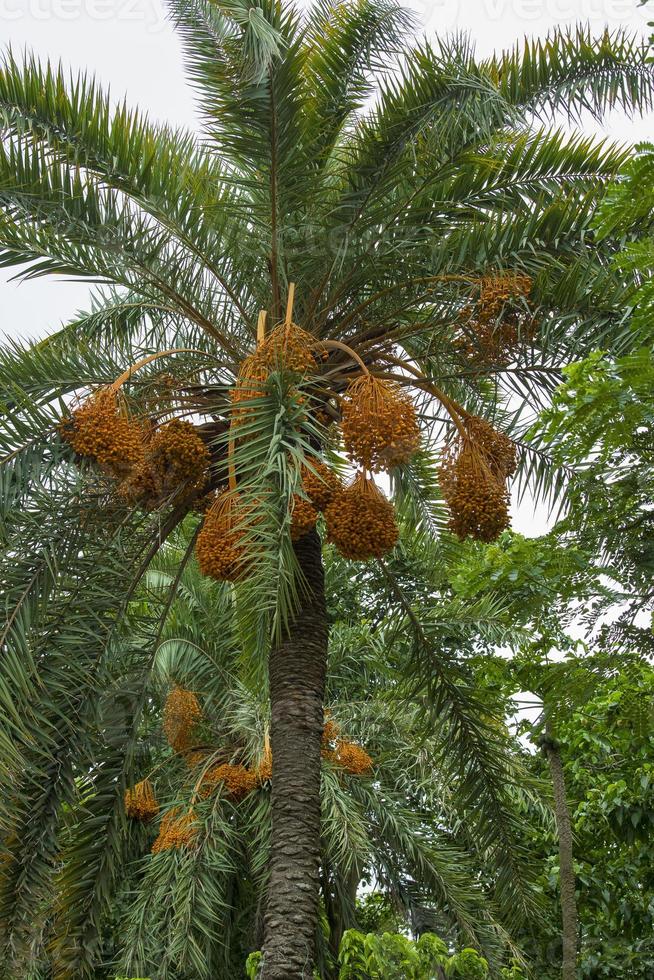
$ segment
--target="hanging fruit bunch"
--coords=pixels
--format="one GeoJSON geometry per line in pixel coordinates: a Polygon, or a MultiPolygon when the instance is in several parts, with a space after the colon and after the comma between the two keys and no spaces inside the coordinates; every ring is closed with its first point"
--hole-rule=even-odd
{"type": "Polygon", "coordinates": [[[144,448],[140,462],[132,469],[129,475],[119,486],[118,493],[125,499],[146,509],[151,510],[182,489],[186,496],[194,495],[205,487],[208,478],[210,455],[206,445],[191,423],[180,419],[174,419],[158,428],[144,448]]]}
{"type": "Polygon", "coordinates": [[[440,471],[440,486],[450,510],[450,528],[460,540],[468,537],[484,542],[494,541],[510,525],[509,512],[510,498],[506,481],[514,474],[517,463],[516,445],[503,433],[499,432],[483,419],[469,416],[463,423],[455,440],[444,450],[440,471]]]}
{"type": "Polygon", "coordinates": [[[318,512],[311,502],[311,501],[298,494],[294,494],[292,500],[291,523],[290,531],[292,540],[296,541],[300,539],[310,531],[316,524],[319,516],[318,512]]]}
{"type": "Polygon", "coordinates": [[[260,782],[256,772],[248,769],[244,766],[225,763],[211,768],[202,776],[198,792],[202,799],[208,799],[219,787],[229,799],[238,803],[256,789],[260,782]]]}
{"type": "Polygon", "coordinates": [[[175,752],[184,753],[193,747],[197,727],[202,720],[203,715],[197,695],[193,692],[180,687],[174,687],[167,697],[164,709],[163,720],[163,729],[168,742],[175,752]]]}
{"type": "Polygon", "coordinates": [[[391,470],[410,461],[420,447],[420,428],[413,400],[395,381],[375,377],[365,369],[363,374],[349,383],[341,402],[342,417],[341,424],[346,454],[363,468],[347,488],[336,487],[324,511],[327,528],[327,540],[335,544],[340,553],[351,560],[364,561],[382,557],[395,547],[399,534],[393,506],[366,472],[391,470]]]}
{"type": "Polygon", "coordinates": [[[515,474],[517,467],[517,448],[515,443],[504,433],[497,430],[485,419],[475,416],[468,416],[464,422],[465,430],[469,438],[478,448],[485,458],[488,466],[497,478],[503,482],[515,474]]]}
{"type": "Polygon", "coordinates": [[[239,367],[236,383],[231,393],[232,409],[232,424],[236,429],[253,416],[256,410],[250,402],[264,395],[269,374],[281,368],[297,375],[314,374],[317,368],[316,351],[317,345],[316,338],[291,321],[294,292],[294,287],[290,288],[286,320],[265,336],[265,325],[266,315],[262,312],[259,319],[258,342],[256,350],[245,358],[239,367]]]}
{"type": "Polygon", "coordinates": [[[346,739],[341,737],[341,730],[338,724],[332,717],[330,712],[325,712],[325,720],[323,730],[321,752],[323,759],[353,775],[363,775],[369,773],[373,767],[373,760],[362,747],[346,739]]]}
{"type": "Polygon", "coordinates": [[[351,775],[360,776],[370,773],[373,768],[373,761],[369,754],[360,746],[352,742],[342,739],[338,739],[334,752],[326,753],[325,757],[333,764],[343,769],[351,775]]]}
{"type": "Polygon", "coordinates": [[[381,379],[367,373],[350,383],[342,400],[342,430],[346,453],[351,459],[370,471],[388,470],[408,462],[420,447],[420,428],[412,399],[395,382],[381,379]]]}
{"type": "Polygon", "coordinates": [[[327,465],[315,457],[311,457],[302,467],[302,488],[304,496],[296,493],[293,498],[291,528],[291,537],[296,542],[316,525],[320,512],[324,512],[337,494],[343,490],[342,484],[337,474],[327,465]]]}
{"type": "Polygon", "coordinates": [[[105,473],[116,481],[115,494],[131,505],[150,510],[160,506],[173,497],[180,496],[190,503],[208,485],[210,454],[202,438],[190,422],[175,418],[156,428],[151,418],[135,419],[130,417],[121,387],[139,369],[159,357],[180,351],[166,351],[150,355],[123,373],[112,386],[98,389],[61,421],[59,431],[61,439],[69,444],[78,455],[94,461],[105,473]]]}
{"type": "Polygon", "coordinates": [[[522,272],[510,270],[483,277],[480,284],[480,292],[477,307],[478,316],[482,319],[488,321],[498,318],[504,310],[506,305],[516,300],[529,298],[533,284],[531,278],[522,272]]]}
{"type": "Polygon", "coordinates": [[[133,787],[126,790],[124,797],[125,814],[130,818],[138,821],[147,822],[158,815],[160,807],[157,802],[152,784],[149,779],[144,779],[133,787]]]}
{"type": "Polygon", "coordinates": [[[173,849],[188,847],[192,844],[197,834],[197,823],[193,809],[181,814],[179,807],[172,807],[164,816],[161,821],[159,833],[152,846],[151,851],[155,854],[173,849]]]}
{"type": "Polygon", "coordinates": [[[202,767],[195,790],[201,799],[207,799],[219,789],[233,802],[239,802],[272,777],[272,755],[267,733],[264,740],[264,751],[258,764],[251,769],[241,764],[223,763],[207,766],[208,752],[189,753],[185,758],[190,768],[202,767]]]}
{"type": "Polygon", "coordinates": [[[294,374],[302,375],[315,373],[317,366],[316,352],[318,345],[315,337],[292,322],[287,317],[287,321],[274,329],[266,338],[260,348],[261,355],[268,367],[269,372],[281,368],[294,374]]]}
{"type": "Polygon", "coordinates": [[[474,306],[467,306],[461,313],[462,328],[456,341],[456,346],[466,358],[502,366],[510,363],[521,342],[535,338],[535,322],[528,312],[528,303],[533,284],[531,278],[522,272],[508,270],[484,276],[479,282],[479,291],[477,301],[474,306]]]}
{"type": "Polygon", "coordinates": [[[225,490],[218,496],[206,515],[196,542],[196,554],[201,572],[205,575],[219,581],[237,582],[247,574],[248,567],[252,559],[251,532],[252,519],[237,492],[232,490],[225,490]]]}
{"type": "Polygon", "coordinates": [[[143,427],[129,416],[124,399],[112,389],[103,388],[93,394],[60,423],[59,430],[61,438],[80,456],[93,460],[109,475],[115,478],[122,478],[141,462],[143,455],[143,427]]]}
{"type": "Polygon", "coordinates": [[[351,484],[335,497],[325,511],[327,527],[327,540],[335,544],[342,555],[352,560],[361,561],[382,557],[397,544],[399,533],[393,506],[370,477],[360,471],[351,484]]]}

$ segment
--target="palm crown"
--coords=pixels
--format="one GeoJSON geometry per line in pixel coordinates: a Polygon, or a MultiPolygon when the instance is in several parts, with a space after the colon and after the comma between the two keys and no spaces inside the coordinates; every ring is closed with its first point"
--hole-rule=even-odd
{"type": "MultiPolygon", "coordinates": [[[[408,47],[409,18],[392,0],[317,4],[303,16],[290,3],[173,2],[170,7],[184,42],[189,76],[199,93],[206,126],[202,140],[152,123],[123,106],[113,109],[93,81],[8,56],[0,73],[0,261],[24,276],[73,275],[100,284],[91,308],[44,342],[2,354],[4,584],[8,602],[2,689],[4,768],[3,821],[12,840],[12,873],[5,882],[7,937],[15,963],[31,963],[47,926],[34,930],[34,917],[47,899],[65,806],[73,799],[102,701],[104,669],[144,575],[162,543],[199,503],[199,495],[230,482],[244,502],[239,542],[256,553],[238,587],[241,621],[253,656],[272,647],[273,751],[280,794],[289,771],[274,708],[291,695],[275,650],[283,652],[289,674],[303,669],[293,658],[293,623],[307,623],[318,661],[326,655],[326,623],[320,612],[321,575],[313,531],[293,547],[292,516],[304,500],[302,481],[322,457],[338,469],[341,443],[333,423],[341,421],[351,456],[369,470],[391,465],[394,499],[428,537],[445,525],[430,444],[444,426],[458,437],[442,465],[442,490],[452,506],[453,530],[487,538],[505,526],[507,477],[515,468],[504,427],[521,447],[520,472],[536,489],[560,486],[539,449],[521,444],[529,412],[548,396],[561,364],[605,342],[622,351],[640,341],[625,324],[627,285],[610,268],[611,241],[588,248],[589,214],[607,179],[615,175],[627,153],[614,145],[543,128],[551,114],[649,107],[654,85],[645,47],[619,33],[593,40],[581,29],[480,62],[462,39],[408,47]],[[204,472],[198,486],[184,467],[144,505],[142,490],[117,495],[115,477],[134,476],[128,450],[111,475],[81,467],[70,451],[70,399],[98,386],[113,396],[108,417],[126,436],[125,408],[170,475],[170,433],[184,433],[184,452],[204,472]],[[390,409],[391,429],[401,415],[408,452],[380,454],[369,434],[390,409]],[[466,486],[482,481],[484,505],[494,495],[494,525],[465,520],[466,486]],[[363,372],[368,426],[362,442],[355,394],[363,372]],[[164,429],[170,419],[191,421],[190,429],[164,429]],[[483,414],[495,423],[473,438],[483,414]],[[423,440],[419,453],[413,425],[418,418],[423,440]],[[262,377],[257,353],[268,356],[262,377]]],[[[125,740],[144,704],[154,632],[134,635],[133,716],[123,722],[125,740]]],[[[324,663],[311,680],[308,767],[318,781],[324,663]]],[[[81,928],[65,969],[93,970],[93,954],[81,928]]],[[[162,629],[180,581],[176,575],[155,614],[162,629]]],[[[308,914],[297,962],[305,962],[315,926],[308,914]]],[[[202,532],[195,518],[195,531],[179,564],[180,577],[202,532]]],[[[424,647],[427,633],[404,602],[406,618],[424,647]]],[[[456,703],[456,685],[443,684],[435,703],[456,703]]],[[[271,946],[268,977],[297,975],[277,971],[271,946]]],[[[392,518],[375,497],[383,528],[392,518]]],[[[307,877],[316,881],[315,846],[307,877]]],[[[107,808],[119,806],[107,786],[107,808]]]]}

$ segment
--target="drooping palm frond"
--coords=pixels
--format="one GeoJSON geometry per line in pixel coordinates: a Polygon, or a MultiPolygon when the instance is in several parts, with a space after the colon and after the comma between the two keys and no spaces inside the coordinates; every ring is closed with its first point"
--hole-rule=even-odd
{"type": "Polygon", "coordinates": [[[491,907],[475,877],[466,855],[454,846],[445,832],[431,824],[427,812],[421,812],[420,806],[408,807],[402,795],[384,782],[373,789],[364,782],[353,780],[346,786],[332,774],[324,773],[323,814],[325,861],[329,868],[336,868],[344,878],[352,868],[365,867],[373,873],[378,886],[400,894],[406,888],[405,901],[413,878],[426,896],[460,932],[465,941],[479,945],[491,959],[500,946],[493,934],[491,907]]]}
{"type": "Polygon", "coordinates": [[[59,870],[53,885],[56,896],[55,915],[49,947],[57,968],[63,975],[92,974],[96,962],[102,955],[106,922],[120,887],[120,871],[140,856],[141,836],[128,832],[122,794],[133,780],[135,772],[146,765],[152,754],[144,744],[144,717],[148,712],[152,681],[163,636],[195,543],[197,528],[179,555],[175,576],[161,596],[151,595],[146,610],[141,606],[122,626],[121,636],[114,638],[114,648],[104,664],[100,682],[103,692],[87,750],[90,775],[86,780],[81,772],[77,780],[77,797],[67,816],[59,870]]]}
{"type": "Polygon", "coordinates": [[[120,956],[120,968],[130,973],[156,973],[167,980],[180,977],[208,980],[212,977],[226,977],[241,965],[232,961],[229,946],[220,940],[229,928],[238,900],[239,868],[243,868],[243,848],[227,806],[224,810],[216,801],[202,828],[202,838],[197,847],[180,851],[169,851],[144,859],[146,864],[130,918],[133,925],[128,931],[120,956]]]}
{"type": "Polygon", "coordinates": [[[438,537],[446,529],[448,517],[445,503],[433,478],[436,461],[432,455],[426,452],[417,456],[405,467],[396,469],[392,476],[393,498],[396,502],[399,514],[405,525],[418,535],[422,535],[431,539],[438,537]]]}
{"type": "Polygon", "coordinates": [[[651,80],[643,62],[649,51],[649,42],[622,29],[611,33],[608,29],[601,38],[593,38],[587,25],[565,30],[557,30],[542,40],[525,40],[523,44],[518,43],[511,52],[491,58],[483,64],[484,69],[496,79],[500,90],[511,103],[527,111],[549,116],[558,111],[566,112],[572,120],[578,121],[585,110],[600,119],[610,108],[617,107],[630,114],[637,107],[643,112],[651,103],[653,93],[651,80]]]}
{"type": "MultiPolygon", "coordinates": [[[[29,967],[33,925],[37,918],[45,931],[44,909],[52,908],[53,874],[59,850],[62,814],[77,801],[78,781],[92,763],[89,748],[97,722],[98,700],[103,694],[107,659],[121,627],[121,616],[131,589],[139,583],[139,568],[160,538],[162,529],[148,521],[141,527],[118,513],[111,524],[106,513],[100,516],[106,533],[94,549],[85,537],[90,522],[99,518],[97,507],[79,508],[79,486],[71,499],[64,494],[60,506],[26,511],[21,521],[15,516],[10,550],[20,557],[4,585],[7,619],[2,646],[8,652],[3,673],[3,728],[13,747],[2,775],[7,790],[0,815],[4,832],[19,841],[3,883],[3,938],[13,970],[29,967]],[[48,541],[48,550],[37,560],[33,549],[42,547],[48,541]]],[[[129,755],[129,740],[120,739],[121,751],[129,755]]],[[[102,818],[111,823],[113,809],[102,818]]],[[[105,801],[109,786],[99,790],[105,801]]],[[[116,791],[115,778],[108,784],[116,791]]],[[[94,948],[87,949],[92,960],[94,948]]],[[[100,782],[105,774],[101,765],[100,782]]]]}
{"type": "Polygon", "coordinates": [[[466,628],[466,617],[478,637],[486,630],[492,641],[501,644],[505,636],[501,620],[501,603],[491,596],[476,608],[459,609],[456,603],[448,612],[447,608],[430,617],[412,607],[396,577],[387,568],[384,573],[388,584],[390,600],[397,604],[399,634],[408,629],[412,638],[412,667],[408,684],[413,696],[424,696],[424,712],[429,719],[438,719],[441,738],[441,764],[457,783],[457,793],[465,806],[474,808],[479,820],[477,830],[484,839],[483,849],[494,866],[496,874],[495,886],[497,902],[504,908],[511,909],[516,922],[523,918],[528,920],[537,905],[534,891],[529,886],[529,861],[509,788],[521,786],[522,778],[504,740],[498,737],[497,723],[476,690],[472,678],[458,660],[457,654],[466,628]]]}

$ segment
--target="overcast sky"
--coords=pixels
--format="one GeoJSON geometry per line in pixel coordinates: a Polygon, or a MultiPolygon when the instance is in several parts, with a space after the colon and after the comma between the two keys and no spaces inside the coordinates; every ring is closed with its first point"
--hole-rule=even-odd
{"type": "MultiPolygon", "coordinates": [[[[27,47],[44,60],[62,61],[68,66],[94,73],[117,101],[125,95],[130,103],[148,111],[153,118],[192,128],[197,125],[191,92],[184,79],[179,42],[166,19],[165,4],[159,0],[0,0],[0,47],[11,46],[16,54],[27,47]]],[[[416,12],[428,35],[469,32],[482,55],[504,48],[527,35],[543,36],[556,25],[588,22],[595,32],[623,27],[648,37],[648,8],[639,7],[636,0],[414,0],[409,4],[416,12]]],[[[44,280],[17,285],[0,270],[0,334],[23,338],[38,336],[55,328],[85,303],[89,288],[82,284],[44,280]]],[[[630,120],[616,113],[608,120],[603,131],[620,140],[633,142],[652,139],[652,118],[630,120]]],[[[534,524],[530,510],[521,510],[515,525],[528,534],[543,526],[542,514],[534,524]]]]}

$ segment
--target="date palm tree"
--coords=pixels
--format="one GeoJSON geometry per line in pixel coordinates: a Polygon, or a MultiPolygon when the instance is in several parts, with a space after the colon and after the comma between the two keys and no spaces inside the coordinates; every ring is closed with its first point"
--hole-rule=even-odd
{"type": "MultiPolygon", "coordinates": [[[[106,725],[106,673],[128,609],[158,549],[199,501],[171,490],[148,508],[116,493],[115,483],[73,454],[62,423],[76,398],[100,387],[111,391],[149,433],[170,417],[190,419],[212,458],[208,490],[235,484],[247,519],[248,572],[234,587],[249,655],[267,660],[274,770],[263,975],[268,980],[312,975],[319,889],[321,741],[329,622],[319,535],[314,528],[294,542],[289,529],[305,462],[323,455],[336,464],[341,397],[360,371],[413,393],[423,433],[423,450],[391,473],[394,500],[426,537],[446,525],[430,443],[450,429],[466,440],[466,422],[483,413],[520,445],[521,479],[537,490],[561,487],[540,449],[522,444],[530,410],[546,400],[562,365],[599,345],[623,351],[643,340],[626,326],[627,282],[610,267],[611,241],[590,244],[589,223],[596,199],[628,155],[624,148],[547,127],[553,115],[649,108],[654,84],[645,46],[619,32],[594,39],[581,29],[480,61],[465,39],[413,42],[409,17],[393,0],[319,1],[306,14],[280,0],[170,0],[206,125],[201,138],[153,123],[123,105],[114,108],[93,80],[8,55],[0,71],[0,262],[26,280],[45,274],[81,278],[97,286],[90,309],[36,346],[9,346],[2,354],[2,581],[7,613],[2,633],[2,825],[6,848],[0,917],[10,975],[31,976],[53,924],[47,910],[65,822],[97,737],[107,738],[114,755],[94,773],[97,820],[109,822],[108,847],[96,852],[77,885],[79,902],[57,908],[58,976],[93,976],[98,946],[96,914],[122,842],[121,787],[132,765],[130,745],[146,703],[153,631],[131,627],[131,708],[106,725]],[[241,402],[257,343],[271,335],[301,337],[302,372],[284,346],[256,396],[241,402]],[[519,295],[500,296],[492,330],[479,309],[485,288],[508,274],[523,284],[519,295]],[[503,323],[514,337],[507,357],[503,323]],[[234,439],[235,405],[242,428],[234,439]]],[[[466,791],[486,817],[487,848],[506,857],[498,888],[516,888],[517,833],[506,813],[506,785],[478,699],[456,681],[447,649],[438,649],[431,622],[417,618],[409,586],[382,564],[377,580],[402,609],[432,712],[450,720],[450,739],[466,791]]],[[[158,614],[162,623],[180,584],[176,575],[158,614]]],[[[114,469],[129,464],[128,453],[113,457],[114,469]]],[[[192,554],[193,541],[179,563],[179,576],[192,554]]]]}

